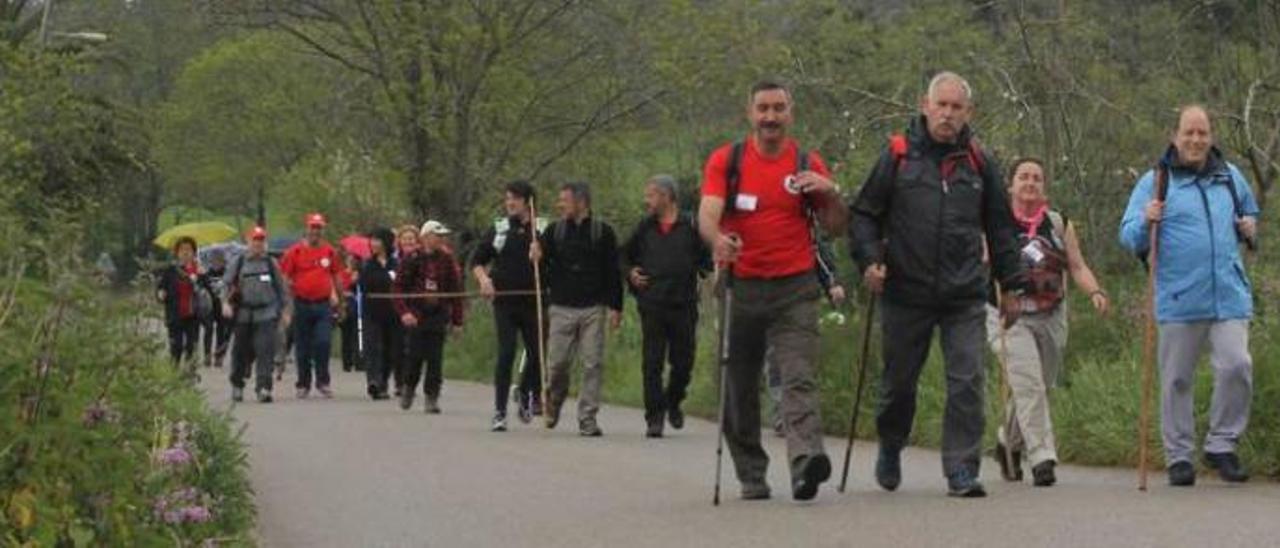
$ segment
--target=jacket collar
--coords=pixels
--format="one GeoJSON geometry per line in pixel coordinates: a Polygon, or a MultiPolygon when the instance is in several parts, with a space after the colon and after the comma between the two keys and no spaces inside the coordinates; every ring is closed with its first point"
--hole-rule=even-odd
{"type": "Polygon", "coordinates": [[[1203,176],[1214,176],[1223,173],[1227,170],[1227,164],[1220,149],[1216,145],[1211,147],[1204,166],[1199,171],[1195,171],[1185,166],[1180,165],[1178,161],[1178,153],[1176,147],[1170,143],[1157,165],[1172,174],[1175,173],[1180,175],[1189,176],[1185,181],[1189,182],[1203,176]]]}

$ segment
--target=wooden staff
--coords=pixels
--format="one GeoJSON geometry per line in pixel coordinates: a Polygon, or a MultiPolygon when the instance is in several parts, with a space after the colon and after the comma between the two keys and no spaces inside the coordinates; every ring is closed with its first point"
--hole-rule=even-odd
{"type": "MultiPolygon", "coordinates": [[[[531,259],[534,274],[536,315],[538,347],[542,393],[543,418],[549,423],[551,415],[550,407],[552,403],[549,398],[549,366],[545,349],[545,335],[541,277],[540,268],[540,261],[535,261],[531,259]]],[[[530,243],[531,247],[536,244],[538,235],[537,222],[536,198],[531,195],[529,199],[530,211],[530,243]]]]}
{"type": "MultiPolygon", "coordinates": [[[[1147,491],[1148,463],[1148,440],[1151,409],[1152,387],[1154,382],[1156,326],[1155,305],[1156,274],[1158,265],[1158,236],[1160,220],[1149,221],[1149,243],[1146,306],[1147,315],[1144,332],[1143,365],[1138,439],[1139,449],[1139,480],[1138,487],[1140,491],[1147,491]]],[[[1157,167],[1155,171],[1155,196],[1163,203],[1164,188],[1167,183],[1167,170],[1157,167]]]]}

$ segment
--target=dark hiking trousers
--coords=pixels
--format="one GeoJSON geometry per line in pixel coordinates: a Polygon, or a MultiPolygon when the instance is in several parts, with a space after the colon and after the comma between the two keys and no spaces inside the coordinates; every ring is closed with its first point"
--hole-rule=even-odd
{"type": "Polygon", "coordinates": [[[203,354],[206,360],[211,359],[220,359],[227,354],[230,339],[235,326],[233,320],[222,317],[219,309],[202,323],[202,332],[203,354]]]}
{"type": "Polygon", "coordinates": [[[193,317],[178,319],[167,325],[169,344],[169,350],[172,362],[176,367],[183,360],[190,360],[193,356],[200,329],[200,319],[193,317]]]}
{"type": "Polygon", "coordinates": [[[782,403],[789,465],[792,477],[798,477],[809,458],[824,454],[817,376],[819,339],[817,315],[821,290],[812,271],[775,279],[738,279],[734,289],[725,411],[725,438],[734,462],[738,479],[744,483],[764,482],[769,459],[761,444],[759,386],[766,348],[771,348],[783,379],[782,403]]]}
{"type": "Polygon", "coordinates": [[[296,388],[312,389],[313,371],[316,387],[330,386],[329,366],[331,347],[331,336],[333,325],[330,307],[327,301],[311,302],[295,300],[295,319],[293,329],[295,340],[295,356],[297,371],[297,379],[296,388]]]}
{"type": "Polygon", "coordinates": [[[928,355],[935,326],[940,329],[946,381],[946,399],[943,420],[942,454],[943,472],[946,477],[963,469],[976,478],[979,471],[984,419],[983,401],[985,374],[983,369],[986,313],[982,301],[951,307],[920,307],[903,305],[881,298],[882,344],[885,368],[881,382],[881,397],[876,420],[881,446],[897,451],[906,445],[914,419],[919,378],[928,355]]]}
{"type": "Polygon", "coordinates": [[[357,309],[354,297],[347,298],[347,314],[338,326],[340,330],[341,358],[344,371],[349,371],[353,369],[361,369],[365,367],[361,360],[359,344],[359,331],[360,327],[356,313],[357,309]]]}
{"type": "Polygon", "coordinates": [[[536,304],[531,300],[527,303],[507,303],[495,302],[493,306],[498,348],[498,352],[494,375],[494,398],[495,410],[500,414],[506,415],[516,353],[517,335],[522,340],[526,355],[527,362],[520,380],[519,391],[526,397],[540,393],[541,389],[541,366],[539,352],[536,304]]]}
{"type": "Polygon", "coordinates": [[[443,350],[446,332],[415,327],[406,329],[408,353],[401,376],[404,385],[403,390],[410,394],[414,392],[420,379],[423,383],[423,393],[429,396],[438,396],[442,385],[443,350]],[[423,376],[425,364],[425,379],[423,376]]]}
{"type": "Polygon", "coordinates": [[[244,388],[246,379],[250,376],[250,365],[256,363],[253,372],[255,379],[255,390],[270,392],[273,387],[274,356],[278,329],[278,320],[273,320],[258,322],[244,322],[235,324],[235,339],[230,376],[230,381],[233,387],[244,388]]]}
{"type": "Polygon", "coordinates": [[[685,398],[691,375],[696,347],[697,302],[690,302],[681,304],[643,305],[639,308],[643,338],[642,369],[646,421],[651,424],[661,423],[669,409],[678,409],[685,398]],[[669,361],[671,368],[667,387],[663,388],[663,369],[669,361]]]}
{"type": "Polygon", "coordinates": [[[366,381],[370,391],[388,392],[389,377],[401,366],[403,353],[403,331],[398,319],[388,317],[379,319],[366,318],[364,322],[364,339],[366,363],[366,381]]]}

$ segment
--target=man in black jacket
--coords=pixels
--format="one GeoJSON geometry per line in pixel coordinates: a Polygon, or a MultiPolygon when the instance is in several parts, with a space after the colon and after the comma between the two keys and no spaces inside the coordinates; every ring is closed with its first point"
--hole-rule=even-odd
{"type": "Polygon", "coordinates": [[[509,393],[516,354],[517,335],[523,340],[526,362],[518,387],[518,418],[527,424],[540,409],[541,371],[540,357],[542,350],[538,335],[538,316],[536,299],[532,294],[495,296],[497,292],[531,291],[535,289],[533,264],[528,255],[537,220],[532,218],[531,202],[535,197],[533,188],[527,181],[517,180],[506,184],[504,196],[505,216],[497,220],[481,239],[471,259],[473,276],[477,280],[482,296],[492,299],[498,351],[494,374],[495,414],[490,425],[493,432],[506,432],[509,393]]]}
{"type": "MultiPolygon", "coordinates": [[[[935,326],[939,326],[946,370],[947,396],[943,425],[943,469],[951,496],[980,497],[986,493],[978,479],[984,419],[983,415],[985,315],[988,269],[984,262],[984,249],[989,249],[994,272],[1006,292],[1022,290],[1014,224],[996,163],[978,147],[967,124],[971,114],[971,87],[961,76],[945,71],[934,77],[921,101],[922,115],[915,119],[905,137],[895,137],[873,169],[852,207],[851,248],[869,290],[882,295],[882,344],[885,366],[877,425],[881,444],[875,477],[882,488],[893,492],[901,482],[900,452],[907,441],[915,414],[917,384],[935,326]]],[[[1006,325],[1017,318],[1017,306],[1003,310],[1006,325]]]]}
{"type": "Polygon", "coordinates": [[[611,327],[616,330],[621,324],[622,292],[615,232],[609,225],[592,217],[589,187],[585,183],[575,182],[562,185],[558,202],[561,219],[551,225],[529,251],[532,261],[546,260],[550,293],[548,349],[549,383],[549,400],[544,409],[547,428],[554,428],[559,421],[560,409],[568,394],[570,364],[579,352],[583,363],[583,379],[578,406],[579,434],[586,437],[602,436],[596,417],[599,409],[602,385],[605,339],[604,329],[606,310],[611,327]]]}
{"type": "Polygon", "coordinates": [[[686,395],[695,354],[698,288],[698,280],[711,270],[710,254],[700,237],[692,216],[678,212],[676,181],[669,175],[657,175],[647,182],[644,195],[648,215],[640,221],[630,238],[623,246],[622,266],[637,302],[642,324],[643,346],[642,364],[647,438],[662,438],[665,418],[675,430],[682,428],[684,419],[680,406],[686,395]],[[672,366],[666,391],[662,385],[664,363],[669,360],[672,366]]]}

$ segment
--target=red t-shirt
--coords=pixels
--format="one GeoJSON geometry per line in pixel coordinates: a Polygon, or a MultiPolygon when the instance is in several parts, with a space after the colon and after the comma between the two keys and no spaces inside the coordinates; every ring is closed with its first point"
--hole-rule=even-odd
{"type": "MultiPolygon", "coordinates": [[[[739,206],[732,215],[728,214],[729,203],[721,223],[721,230],[738,234],[742,241],[742,251],[734,267],[734,275],[743,278],[774,278],[788,276],[812,270],[815,266],[812,241],[803,207],[803,195],[790,193],[783,185],[784,178],[794,174],[797,168],[797,142],[788,138],[780,155],[771,158],[764,156],[756,147],[753,139],[747,139],[740,158],[738,192],[739,206]]],[[[732,148],[731,143],[714,151],[705,164],[701,195],[725,198],[727,192],[725,179],[732,148]]],[[[809,152],[809,170],[829,177],[828,171],[817,152],[809,152]]]]}
{"type": "Polygon", "coordinates": [[[295,297],[307,301],[327,301],[333,289],[333,277],[341,272],[342,268],[336,252],[327,242],[322,242],[315,248],[303,241],[295,244],[287,250],[282,258],[280,266],[281,272],[290,280],[292,292],[295,297]]]}

